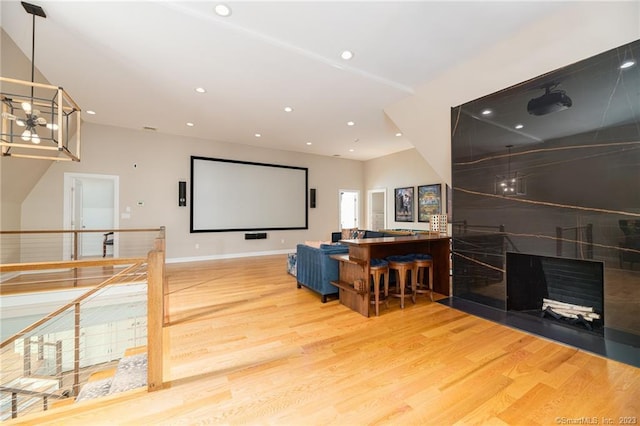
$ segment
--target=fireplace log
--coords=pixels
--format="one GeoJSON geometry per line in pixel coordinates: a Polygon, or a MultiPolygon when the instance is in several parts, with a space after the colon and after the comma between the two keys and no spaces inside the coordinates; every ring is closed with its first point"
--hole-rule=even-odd
{"type": "Polygon", "coordinates": [[[589,307],[572,304],[564,302],[557,301],[552,299],[543,298],[543,304],[546,303],[552,306],[559,307],[557,308],[571,309],[575,311],[586,312],[594,312],[594,307],[589,307]]]}
{"type": "Polygon", "coordinates": [[[600,319],[600,314],[593,312],[593,307],[587,307],[553,300],[544,298],[542,307],[543,311],[550,310],[557,314],[568,318],[579,319],[583,319],[591,322],[595,319],[600,319]]]}

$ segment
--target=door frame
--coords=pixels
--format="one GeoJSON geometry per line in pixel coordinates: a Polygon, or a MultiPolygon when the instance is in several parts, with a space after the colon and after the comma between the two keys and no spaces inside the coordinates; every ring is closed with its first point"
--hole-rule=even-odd
{"type": "MultiPolygon", "coordinates": [[[[112,181],[113,187],[113,229],[118,229],[119,225],[119,176],[113,175],[65,172],[64,174],[63,195],[63,230],[74,230],[72,224],[74,213],[73,205],[74,199],[72,192],[73,185],[75,180],[90,179],[94,180],[99,179],[112,181]]],[[[63,238],[63,259],[71,259],[72,253],[72,239],[70,235],[67,237],[63,238]]],[[[118,252],[118,240],[117,235],[114,235],[113,256],[117,258],[118,252]]]]}
{"type": "Polygon", "coordinates": [[[355,218],[356,226],[354,227],[359,228],[361,225],[361,220],[360,216],[361,208],[361,197],[360,190],[352,189],[338,189],[338,229],[342,231],[342,193],[354,193],[356,196],[356,216],[355,218]]]}
{"type": "Polygon", "coordinates": [[[383,229],[387,229],[387,192],[386,188],[382,188],[376,189],[367,190],[367,229],[377,230],[373,228],[373,211],[372,207],[373,203],[373,194],[379,193],[383,193],[383,213],[384,217],[383,224],[383,229]]]}

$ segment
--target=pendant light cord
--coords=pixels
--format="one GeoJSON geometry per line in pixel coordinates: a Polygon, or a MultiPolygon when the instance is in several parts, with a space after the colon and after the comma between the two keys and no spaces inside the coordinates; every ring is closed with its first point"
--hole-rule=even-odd
{"type": "MultiPolygon", "coordinates": [[[[32,16],[32,42],[31,75],[31,82],[34,83],[35,69],[35,19],[36,17],[34,13],[32,16]]],[[[34,91],[34,87],[32,84],[31,89],[31,100],[32,108],[33,110],[34,91]]]]}

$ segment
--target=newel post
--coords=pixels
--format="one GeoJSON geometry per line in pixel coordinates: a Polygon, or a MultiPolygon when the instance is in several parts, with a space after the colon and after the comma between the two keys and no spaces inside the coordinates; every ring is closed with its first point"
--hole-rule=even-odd
{"type": "Polygon", "coordinates": [[[164,251],[158,250],[151,250],[148,255],[148,267],[147,272],[148,282],[147,325],[148,323],[147,338],[147,345],[148,367],[147,380],[149,392],[161,389],[163,382],[163,350],[164,346],[163,341],[164,303],[164,251]]]}

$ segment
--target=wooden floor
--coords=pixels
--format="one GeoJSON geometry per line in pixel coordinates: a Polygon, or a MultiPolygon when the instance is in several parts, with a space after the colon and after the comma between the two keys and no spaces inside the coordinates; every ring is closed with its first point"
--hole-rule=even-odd
{"type": "Polygon", "coordinates": [[[435,425],[465,424],[520,425],[595,424],[604,424],[610,418],[612,424],[637,424],[640,416],[640,369],[548,341],[457,311],[423,298],[401,310],[397,299],[378,317],[366,318],[333,301],[322,304],[319,296],[306,289],[296,289],[296,279],[285,273],[285,255],[255,258],[168,265],[171,323],[166,332],[166,388],[154,393],[134,391],[125,396],[65,406],[34,417],[26,416],[7,423],[91,425],[111,424],[140,425],[266,424],[281,425],[365,425],[372,424],[435,425]]]}

